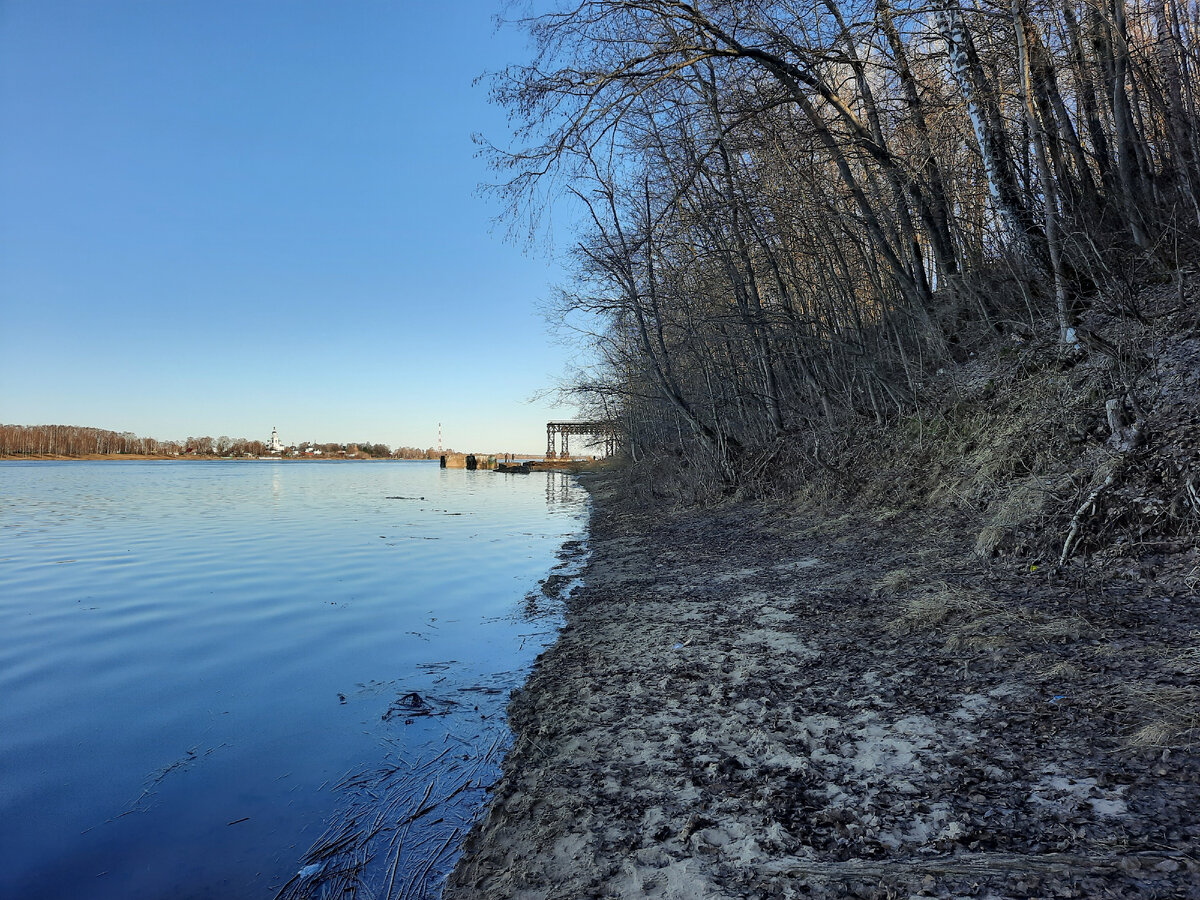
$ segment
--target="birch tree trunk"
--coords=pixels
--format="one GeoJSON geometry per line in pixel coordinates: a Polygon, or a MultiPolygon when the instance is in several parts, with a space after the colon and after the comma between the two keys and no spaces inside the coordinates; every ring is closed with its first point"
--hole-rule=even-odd
{"type": "Polygon", "coordinates": [[[1019,199],[1019,191],[1006,146],[1005,137],[1000,131],[995,97],[979,63],[972,38],[956,0],[946,0],[936,10],[940,31],[947,48],[952,76],[963,97],[981,157],[989,194],[1005,233],[1020,258],[1029,261],[1035,256],[1026,224],[1026,212],[1019,199]]]}

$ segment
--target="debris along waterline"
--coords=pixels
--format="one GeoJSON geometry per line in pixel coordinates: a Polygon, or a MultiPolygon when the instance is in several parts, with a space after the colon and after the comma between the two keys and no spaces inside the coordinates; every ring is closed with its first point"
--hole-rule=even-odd
{"type": "MultiPolygon", "coordinates": [[[[277,891],[276,900],[312,900],[329,897],[381,900],[426,900],[440,896],[444,880],[461,852],[461,841],[484,810],[488,790],[499,777],[502,760],[514,740],[504,712],[509,694],[527,672],[500,672],[474,683],[455,684],[456,660],[422,664],[411,683],[362,686],[371,690],[390,689],[395,693],[380,720],[407,730],[403,740],[388,741],[392,749],[383,765],[350,771],[331,788],[342,796],[339,812],[303,856],[294,876],[277,891]],[[423,732],[414,743],[411,736],[417,728],[423,732]]],[[[558,554],[558,562],[536,590],[528,593],[513,617],[539,627],[520,636],[519,651],[552,643],[562,625],[566,600],[579,583],[588,548],[584,540],[566,540],[558,554]]]]}

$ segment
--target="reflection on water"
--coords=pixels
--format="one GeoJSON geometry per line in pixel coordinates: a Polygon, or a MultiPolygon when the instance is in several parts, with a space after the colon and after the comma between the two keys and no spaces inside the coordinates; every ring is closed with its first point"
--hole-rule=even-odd
{"type": "Polygon", "coordinates": [[[424,463],[0,463],[0,823],[0,896],[117,898],[303,896],[307,886],[333,887],[332,872],[373,860],[357,874],[372,880],[374,893],[417,896],[445,870],[508,741],[502,708],[533,657],[555,634],[555,598],[570,578],[558,551],[583,528],[586,506],[581,490],[559,472],[517,476],[446,470],[424,463]]]}
{"type": "Polygon", "coordinates": [[[545,493],[547,506],[552,508],[557,505],[566,506],[576,502],[577,487],[569,478],[561,477],[559,478],[547,478],[545,484],[545,493]]]}

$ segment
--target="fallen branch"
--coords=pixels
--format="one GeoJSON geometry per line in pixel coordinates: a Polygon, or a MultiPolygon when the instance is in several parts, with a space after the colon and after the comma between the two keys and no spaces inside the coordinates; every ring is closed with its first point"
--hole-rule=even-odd
{"type": "Polygon", "coordinates": [[[770,875],[836,878],[878,878],[902,875],[925,875],[978,876],[1028,873],[1049,874],[1110,872],[1122,869],[1152,867],[1168,860],[1185,866],[1190,860],[1185,854],[1166,852],[1124,854],[1120,859],[1113,857],[1094,857],[1069,854],[1030,854],[975,853],[928,859],[892,860],[862,860],[828,861],[797,859],[784,859],[767,863],[764,868],[770,875]]]}
{"type": "Polygon", "coordinates": [[[1113,485],[1117,476],[1123,467],[1124,458],[1115,463],[1103,483],[1093,490],[1076,511],[1071,520],[1067,536],[1060,555],[1059,565],[1064,565],[1078,540],[1080,528],[1085,514],[1092,510],[1096,502],[1103,493],[1113,485]]]}

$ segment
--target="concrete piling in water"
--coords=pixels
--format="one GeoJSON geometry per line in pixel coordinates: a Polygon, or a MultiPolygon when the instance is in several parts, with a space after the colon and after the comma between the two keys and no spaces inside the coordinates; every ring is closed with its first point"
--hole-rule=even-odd
{"type": "Polygon", "coordinates": [[[449,453],[440,457],[440,468],[475,470],[482,469],[494,469],[496,465],[496,459],[494,455],[449,453]]]}

